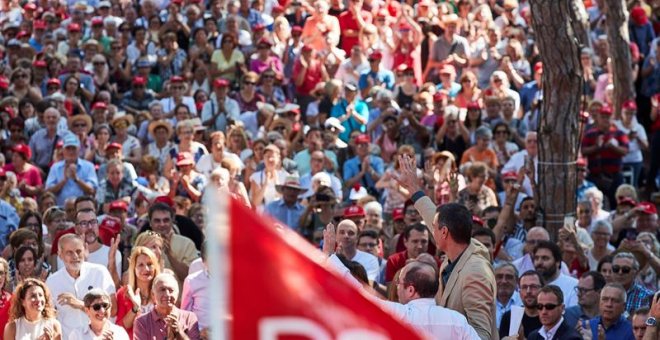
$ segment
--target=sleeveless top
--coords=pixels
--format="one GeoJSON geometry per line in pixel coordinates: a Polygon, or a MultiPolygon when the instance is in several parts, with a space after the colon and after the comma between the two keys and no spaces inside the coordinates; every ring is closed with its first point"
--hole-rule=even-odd
{"type": "Polygon", "coordinates": [[[48,327],[53,330],[55,329],[55,319],[41,319],[37,321],[33,322],[29,321],[23,316],[15,320],[16,324],[16,333],[15,340],[29,340],[36,339],[44,334],[44,329],[48,327]]]}

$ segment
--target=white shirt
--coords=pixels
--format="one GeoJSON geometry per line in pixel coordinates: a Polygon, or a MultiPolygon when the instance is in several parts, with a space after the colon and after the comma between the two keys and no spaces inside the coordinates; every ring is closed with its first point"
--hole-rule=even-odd
{"type": "MultiPolygon", "coordinates": [[[[209,153],[202,156],[197,163],[196,166],[197,171],[204,175],[209,179],[211,178],[211,174],[216,168],[221,167],[221,163],[216,163],[213,158],[213,154],[209,153]]],[[[243,171],[244,165],[240,158],[235,154],[224,150],[223,154],[223,158],[233,159],[232,160],[239,164],[241,170],[243,171]]]]}
{"type": "Polygon", "coordinates": [[[545,326],[542,326],[538,333],[540,336],[547,340],[549,340],[553,338],[557,331],[560,326],[564,320],[563,317],[562,317],[557,324],[555,324],[552,328],[547,331],[546,332],[545,326]]]}
{"type": "MultiPolygon", "coordinates": [[[[535,270],[534,264],[530,254],[525,254],[520,258],[512,262],[518,271],[519,275],[521,275],[527,271],[531,270],[535,270]]],[[[561,266],[561,273],[569,276],[568,266],[562,261],[561,266]]]]}
{"type": "Polygon", "coordinates": [[[519,293],[516,289],[513,293],[506,305],[501,304],[496,298],[496,325],[499,330],[501,319],[504,313],[511,310],[511,306],[523,306],[523,304],[519,293]]]}
{"type": "MultiPolygon", "coordinates": [[[[224,104],[225,114],[225,118],[221,115],[216,118],[216,120],[211,128],[213,130],[220,130],[225,131],[229,124],[225,119],[231,119],[237,122],[240,118],[240,109],[237,101],[229,97],[225,96],[224,104]]],[[[208,120],[219,110],[219,105],[215,93],[212,93],[208,101],[204,103],[201,114],[202,123],[208,120]]]]}
{"type": "Polygon", "coordinates": [[[368,279],[371,281],[375,280],[379,273],[379,266],[377,257],[371,254],[358,250],[356,250],[356,254],[351,260],[359,263],[366,269],[368,279]]]}
{"type": "MultiPolygon", "coordinates": [[[[628,146],[628,152],[622,159],[622,163],[632,163],[643,162],[643,156],[640,143],[636,139],[634,140],[630,139],[628,146]]],[[[632,131],[636,132],[639,139],[643,141],[648,142],[646,132],[643,126],[637,122],[636,118],[633,118],[631,125],[631,129],[626,128],[620,120],[617,120],[613,122],[616,127],[627,135],[632,131]]]]}
{"type": "Polygon", "coordinates": [[[436,305],[435,299],[431,298],[419,298],[411,301],[404,305],[399,303],[383,300],[377,300],[379,305],[383,308],[388,310],[397,317],[407,322],[425,334],[431,339],[450,339],[454,340],[473,339],[480,339],[475,330],[468,323],[465,317],[456,311],[436,305]]]}
{"type": "MultiPolygon", "coordinates": [[[[69,340],[95,340],[99,338],[92,332],[89,326],[82,329],[78,329],[73,331],[70,335],[69,340]]],[[[120,326],[113,323],[109,320],[107,320],[108,326],[111,331],[113,336],[112,339],[115,340],[129,340],[129,337],[125,329],[120,326]]]]}
{"type": "MultiPolygon", "coordinates": [[[[519,169],[525,166],[525,158],[528,157],[527,150],[522,150],[512,155],[507,163],[503,166],[502,173],[512,171],[518,173],[519,169]]],[[[525,192],[528,196],[533,197],[533,192],[531,184],[529,178],[525,177],[522,185],[525,192]]],[[[538,157],[534,157],[533,162],[534,160],[535,179],[538,183],[538,157]]]]}
{"type": "MultiPolygon", "coordinates": [[[[108,259],[109,255],[110,247],[103,245],[96,252],[90,253],[86,261],[90,263],[101,265],[107,268],[108,266],[108,259]]],[[[116,269],[120,274],[122,270],[122,257],[121,252],[117,251],[115,255],[116,269]]],[[[64,263],[58,255],[57,260],[57,268],[64,268],[64,263]]]]}
{"type": "Polygon", "coordinates": [[[57,308],[57,318],[62,327],[62,339],[69,339],[70,334],[77,329],[82,330],[88,326],[89,320],[85,312],[73,308],[67,305],[58,304],[57,298],[63,293],[71,293],[78,299],[82,301],[87,292],[92,289],[97,288],[101,289],[110,295],[115,295],[115,289],[114,283],[107,269],[103,266],[96,264],[87,262],[83,262],[81,266],[80,275],[76,280],[63,267],[47,278],[46,283],[51,292],[51,303],[57,308]]]}
{"type": "MultiPolygon", "coordinates": [[[[175,109],[176,105],[175,101],[173,97],[168,97],[160,100],[160,102],[163,107],[163,112],[169,113],[175,109]]],[[[193,116],[197,116],[197,111],[195,102],[193,98],[185,95],[182,99],[182,104],[186,105],[193,116]]]]}
{"type": "Polygon", "coordinates": [[[566,308],[571,307],[578,304],[578,298],[576,293],[575,288],[578,284],[578,280],[568,275],[562,273],[553,281],[547,284],[557,285],[561,289],[564,296],[564,303],[566,308]]]}
{"type": "MultiPolygon", "coordinates": [[[[211,284],[208,271],[202,270],[189,275],[184,281],[182,286],[181,309],[192,312],[197,316],[200,330],[210,326],[210,311],[211,307],[210,300],[210,295],[208,288],[211,284]]],[[[216,304],[219,302],[215,301],[212,303],[216,304]]]]}

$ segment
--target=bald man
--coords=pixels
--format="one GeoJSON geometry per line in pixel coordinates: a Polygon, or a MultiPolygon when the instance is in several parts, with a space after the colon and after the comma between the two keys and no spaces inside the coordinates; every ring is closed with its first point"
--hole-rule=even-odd
{"type": "Polygon", "coordinates": [[[371,254],[361,251],[357,249],[358,236],[359,232],[356,224],[351,220],[346,219],[341,221],[338,225],[336,231],[336,236],[339,247],[337,252],[343,255],[348,259],[360,263],[366,270],[368,279],[371,281],[375,280],[379,273],[379,266],[377,257],[371,254]]]}
{"type": "MultiPolygon", "coordinates": [[[[524,273],[530,270],[535,270],[531,254],[535,246],[541,241],[549,241],[550,237],[547,231],[543,228],[538,226],[530,229],[527,233],[526,239],[523,250],[524,254],[522,257],[512,262],[520,274],[524,273]]],[[[568,266],[562,261],[561,266],[561,274],[569,275],[568,266]]]]}

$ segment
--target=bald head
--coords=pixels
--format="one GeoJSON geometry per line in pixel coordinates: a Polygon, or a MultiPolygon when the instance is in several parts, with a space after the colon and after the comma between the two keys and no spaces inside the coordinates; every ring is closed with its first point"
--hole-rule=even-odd
{"type": "Polygon", "coordinates": [[[415,294],[400,294],[399,297],[401,303],[406,303],[416,298],[432,298],[437,294],[439,286],[439,278],[437,272],[434,267],[426,263],[418,261],[413,261],[406,265],[402,270],[400,274],[400,281],[402,281],[406,287],[406,285],[414,287],[415,294]]]}
{"type": "Polygon", "coordinates": [[[531,254],[534,248],[538,242],[543,241],[549,241],[550,237],[549,233],[544,228],[540,227],[533,227],[528,231],[524,248],[525,253],[531,254]]]}

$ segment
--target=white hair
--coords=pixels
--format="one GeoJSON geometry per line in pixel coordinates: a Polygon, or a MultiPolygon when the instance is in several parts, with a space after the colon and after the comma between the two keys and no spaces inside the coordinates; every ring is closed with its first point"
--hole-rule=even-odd
{"type": "Polygon", "coordinates": [[[612,235],[613,231],[613,227],[612,226],[608,221],[604,220],[600,220],[596,222],[593,227],[591,233],[592,234],[598,230],[603,228],[606,229],[609,234],[612,235]]]}
{"type": "Polygon", "coordinates": [[[375,201],[372,201],[365,204],[364,207],[365,212],[374,212],[378,214],[380,216],[382,216],[383,208],[381,204],[379,202],[375,201]]]}
{"type": "Polygon", "coordinates": [[[585,197],[589,197],[593,196],[598,202],[598,208],[602,210],[604,196],[602,191],[601,191],[596,187],[592,187],[584,191],[584,193],[585,197]]]}

